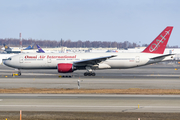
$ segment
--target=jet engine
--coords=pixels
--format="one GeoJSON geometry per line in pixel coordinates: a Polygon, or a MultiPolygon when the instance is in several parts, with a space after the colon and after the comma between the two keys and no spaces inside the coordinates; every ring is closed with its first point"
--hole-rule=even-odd
{"type": "Polygon", "coordinates": [[[69,73],[74,71],[73,68],[73,64],[71,63],[59,63],[57,66],[58,72],[61,73],[69,73]]]}

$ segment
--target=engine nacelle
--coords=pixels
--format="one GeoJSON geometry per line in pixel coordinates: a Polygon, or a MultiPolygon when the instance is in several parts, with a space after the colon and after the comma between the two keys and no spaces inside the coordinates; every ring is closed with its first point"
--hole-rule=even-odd
{"type": "Polygon", "coordinates": [[[57,66],[58,72],[61,73],[68,73],[73,72],[73,64],[69,63],[59,63],[57,66]]]}

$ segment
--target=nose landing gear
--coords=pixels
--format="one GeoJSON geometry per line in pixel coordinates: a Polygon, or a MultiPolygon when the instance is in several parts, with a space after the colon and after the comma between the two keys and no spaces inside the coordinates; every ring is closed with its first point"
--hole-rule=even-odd
{"type": "Polygon", "coordinates": [[[18,69],[18,76],[21,76],[21,71],[22,70],[18,69]]]}
{"type": "Polygon", "coordinates": [[[18,73],[14,73],[12,74],[13,78],[15,76],[21,76],[21,72],[22,71],[18,70],[18,73]]]}
{"type": "Polygon", "coordinates": [[[21,71],[18,71],[18,76],[21,76],[21,71]]]}

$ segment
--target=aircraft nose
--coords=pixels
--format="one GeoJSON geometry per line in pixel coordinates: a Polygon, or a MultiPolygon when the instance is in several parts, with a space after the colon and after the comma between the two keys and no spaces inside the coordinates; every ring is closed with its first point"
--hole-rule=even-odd
{"type": "Polygon", "coordinates": [[[11,65],[10,64],[10,61],[7,59],[3,59],[3,64],[7,66],[11,65]]]}
{"type": "Polygon", "coordinates": [[[3,59],[2,62],[4,65],[7,65],[7,59],[3,59]]]}
{"type": "Polygon", "coordinates": [[[13,63],[11,58],[7,58],[9,59],[5,59],[3,60],[3,64],[9,67],[14,67],[15,65],[13,63]]]}

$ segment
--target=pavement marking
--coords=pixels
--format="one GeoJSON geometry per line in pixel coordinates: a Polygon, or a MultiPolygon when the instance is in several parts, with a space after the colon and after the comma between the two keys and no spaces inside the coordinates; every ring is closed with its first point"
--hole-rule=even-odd
{"type": "MultiPolygon", "coordinates": [[[[96,107],[101,108],[112,108],[110,107],[115,108],[138,108],[138,106],[115,106],[117,105],[113,106],[72,106],[74,105],[70,106],[72,105],[69,106],[65,105],[67,106],[63,105],[0,105],[0,107],[61,107],[70,108],[68,107],[76,108],[80,108],[78,107],[85,108],[98,108],[96,107]]],[[[140,108],[180,108],[180,106],[140,106],[140,108]]]]}

